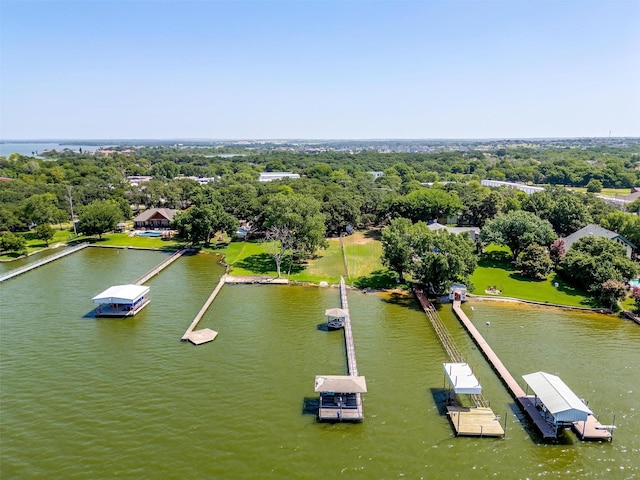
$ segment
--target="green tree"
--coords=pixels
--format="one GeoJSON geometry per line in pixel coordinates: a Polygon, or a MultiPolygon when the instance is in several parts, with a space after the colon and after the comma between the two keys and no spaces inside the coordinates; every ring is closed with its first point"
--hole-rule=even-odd
{"type": "Polygon", "coordinates": [[[573,243],[560,263],[560,272],[564,277],[602,299],[602,285],[608,280],[614,280],[620,282],[624,282],[637,277],[640,266],[627,257],[625,248],[614,241],[603,237],[585,237],[573,243]]]}
{"type": "Polygon", "coordinates": [[[523,276],[538,280],[543,280],[552,268],[553,264],[545,248],[535,244],[531,244],[521,252],[518,258],[518,266],[523,276]]]}
{"type": "Polygon", "coordinates": [[[396,215],[410,219],[414,222],[441,219],[458,213],[462,209],[462,204],[455,192],[449,193],[443,190],[435,188],[430,188],[410,192],[410,193],[399,199],[398,203],[394,207],[396,215]]]}
{"type": "Polygon", "coordinates": [[[11,232],[6,232],[0,236],[0,250],[4,252],[15,252],[19,254],[26,253],[26,239],[11,232]]]}
{"type": "Polygon", "coordinates": [[[359,222],[362,200],[360,196],[341,187],[328,188],[325,193],[324,200],[322,204],[321,210],[325,217],[325,225],[327,232],[339,234],[345,231],[346,225],[351,225],[355,227],[359,222]]]}
{"type": "Polygon", "coordinates": [[[231,234],[237,230],[238,224],[237,219],[224,211],[224,209],[220,203],[216,202],[203,203],[192,207],[186,211],[176,213],[173,222],[173,226],[178,232],[180,237],[194,244],[198,244],[202,242],[208,246],[212,236],[219,232],[225,232],[231,234]]]}
{"type": "Polygon", "coordinates": [[[514,262],[518,259],[519,254],[529,245],[536,244],[544,246],[548,246],[553,242],[556,237],[550,223],[537,217],[535,214],[520,210],[496,216],[494,219],[487,222],[481,232],[482,241],[488,243],[494,243],[506,246],[511,250],[514,262]]]}
{"type": "Polygon", "coordinates": [[[43,223],[36,226],[35,231],[35,238],[45,241],[46,245],[48,246],[50,241],[54,238],[55,232],[53,228],[47,223],[43,223]]]}
{"type": "Polygon", "coordinates": [[[398,274],[400,281],[404,283],[404,272],[408,271],[411,261],[411,232],[412,222],[408,219],[400,217],[392,220],[389,225],[383,230],[381,240],[383,251],[382,258],[383,264],[398,274]]]}
{"type": "Polygon", "coordinates": [[[118,223],[122,217],[122,213],[119,204],[112,200],[99,200],[93,202],[79,210],[79,222],[78,229],[86,235],[98,235],[100,239],[104,233],[114,230],[118,223]]]}
{"type": "Polygon", "coordinates": [[[57,199],[55,195],[51,193],[35,194],[30,196],[25,202],[23,208],[23,215],[26,221],[38,225],[44,223],[59,223],[68,218],[67,213],[57,207],[57,199]]]}
{"type": "Polygon", "coordinates": [[[563,195],[556,203],[551,212],[548,218],[554,229],[560,236],[566,236],[578,230],[591,222],[591,217],[587,206],[577,195],[563,195]]]}
{"type": "Polygon", "coordinates": [[[590,179],[586,186],[587,192],[594,193],[599,193],[601,192],[603,187],[602,182],[596,179],[590,179]]]}
{"type": "Polygon", "coordinates": [[[430,230],[424,222],[419,222],[411,227],[411,240],[412,260],[409,268],[413,278],[418,282],[425,285],[431,285],[437,293],[445,292],[453,282],[469,283],[469,277],[476,268],[477,262],[475,255],[475,245],[467,234],[456,235],[443,229],[434,231],[430,230]]]}
{"type": "Polygon", "coordinates": [[[153,165],[151,170],[152,176],[158,179],[163,180],[169,180],[173,179],[179,175],[180,171],[180,167],[176,163],[169,161],[164,161],[153,165]]]}
{"type": "Polygon", "coordinates": [[[278,193],[270,198],[265,208],[265,217],[264,226],[266,230],[277,228],[291,236],[291,247],[294,255],[300,258],[307,258],[313,255],[318,248],[326,246],[325,235],[325,216],[321,212],[321,202],[308,195],[278,193]]]}

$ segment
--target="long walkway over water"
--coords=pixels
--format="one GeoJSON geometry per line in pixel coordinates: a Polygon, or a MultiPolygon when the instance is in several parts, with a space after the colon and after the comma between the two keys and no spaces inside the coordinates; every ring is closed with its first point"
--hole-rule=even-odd
{"type": "Polygon", "coordinates": [[[484,339],[480,333],[467,316],[461,309],[461,302],[458,300],[453,302],[453,310],[455,314],[470,334],[477,345],[485,357],[499,376],[517,402],[525,412],[544,439],[555,439],[557,436],[555,429],[545,421],[541,414],[535,406],[534,397],[527,396],[525,392],[509,372],[499,358],[484,339]]]}
{"type": "Polygon", "coordinates": [[[145,283],[158,274],[174,262],[183,255],[188,252],[193,250],[189,248],[184,248],[177,251],[170,256],[151,270],[142,276],[133,283],[140,286],[145,283]]]}
{"type": "Polygon", "coordinates": [[[84,243],[68,248],[57,254],[52,255],[44,259],[14,270],[0,277],[0,283],[20,275],[27,272],[76,252],[83,249],[90,245],[87,243],[84,243]]]}
{"type": "Polygon", "coordinates": [[[358,376],[358,372],[353,335],[350,321],[350,317],[348,304],[346,284],[345,283],[344,278],[341,277],[340,286],[340,294],[341,308],[346,311],[346,315],[344,318],[344,330],[348,373],[353,376],[358,376]]]}

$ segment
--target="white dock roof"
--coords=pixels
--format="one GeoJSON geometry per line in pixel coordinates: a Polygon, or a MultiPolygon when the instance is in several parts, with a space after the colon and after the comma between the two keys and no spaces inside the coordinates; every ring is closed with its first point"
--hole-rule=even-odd
{"type": "Polygon", "coordinates": [[[482,394],[482,388],[469,365],[466,363],[444,363],[443,366],[444,370],[448,377],[450,383],[454,388],[456,394],[482,394]]]}
{"type": "Polygon", "coordinates": [[[363,393],[367,392],[366,381],[364,376],[347,376],[325,375],[323,376],[316,376],[315,383],[315,392],[326,392],[349,393],[363,393]]]}
{"type": "Polygon", "coordinates": [[[99,304],[107,304],[111,303],[116,304],[121,304],[132,303],[139,299],[150,291],[150,288],[146,286],[130,284],[131,285],[119,285],[113,286],[92,298],[93,302],[99,304]]]}
{"type": "Polygon", "coordinates": [[[557,376],[540,371],[535,373],[524,375],[523,378],[546,408],[558,421],[584,421],[592,412],[576,394],[557,376]]]}

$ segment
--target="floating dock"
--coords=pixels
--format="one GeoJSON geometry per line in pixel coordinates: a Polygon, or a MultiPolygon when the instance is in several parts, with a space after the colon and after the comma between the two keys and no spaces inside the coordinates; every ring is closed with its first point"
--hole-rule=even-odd
{"type": "Polygon", "coordinates": [[[87,243],[83,243],[78,245],[68,248],[56,254],[49,256],[46,258],[20,268],[15,269],[10,272],[0,276],[0,283],[47,264],[71,254],[83,249],[90,245],[87,243]]]}
{"type": "MultiPolygon", "coordinates": [[[[457,436],[472,436],[495,437],[505,435],[505,430],[500,423],[500,419],[492,410],[489,403],[481,393],[472,393],[468,395],[474,403],[474,408],[455,405],[447,406],[447,413],[457,436]]],[[[415,289],[414,293],[430,321],[446,352],[451,361],[459,364],[463,364],[463,358],[454,341],[433,306],[428,300],[422,290],[415,289]]]]}

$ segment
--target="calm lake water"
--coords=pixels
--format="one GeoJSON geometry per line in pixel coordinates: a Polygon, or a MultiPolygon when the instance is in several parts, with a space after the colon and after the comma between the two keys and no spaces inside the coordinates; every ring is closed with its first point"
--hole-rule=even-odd
{"type": "Polygon", "coordinates": [[[97,319],[86,316],[93,308],[90,298],[112,284],[131,282],[165,258],[165,253],[89,248],[0,284],[1,426],[0,472],[3,479],[44,478],[86,479],[295,478],[395,478],[466,479],[585,478],[630,479],[640,477],[640,326],[611,317],[476,301],[464,307],[515,376],[540,370],[559,375],[608,424],[615,412],[617,428],[613,443],[582,443],[570,432],[556,445],[541,444],[514,416],[513,401],[446,305],[440,315],[479,378],[496,414],[508,416],[506,439],[455,438],[437,403],[443,383],[442,366],[446,356],[428,321],[413,300],[389,295],[348,293],[360,373],[366,376],[369,390],[365,397],[365,421],[360,424],[320,424],[305,409],[305,400],[313,399],[315,374],[345,374],[342,332],[325,332],[316,327],[325,321],[324,309],[338,306],[338,290],[293,286],[225,285],[200,325],[221,332],[215,342],[197,347],[178,341],[223,272],[213,255],[184,256],[150,282],[153,302],[133,319],[97,319]]]}
{"type": "Polygon", "coordinates": [[[76,151],[80,148],[84,151],[94,151],[98,150],[99,146],[91,145],[72,145],[56,143],[44,142],[23,143],[19,142],[13,143],[8,142],[4,143],[0,143],[0,156],[9,156],[14,153],[26,156],[38,155],[43,153],[44,150],[63,150],[66,148],[76,151]]]}

